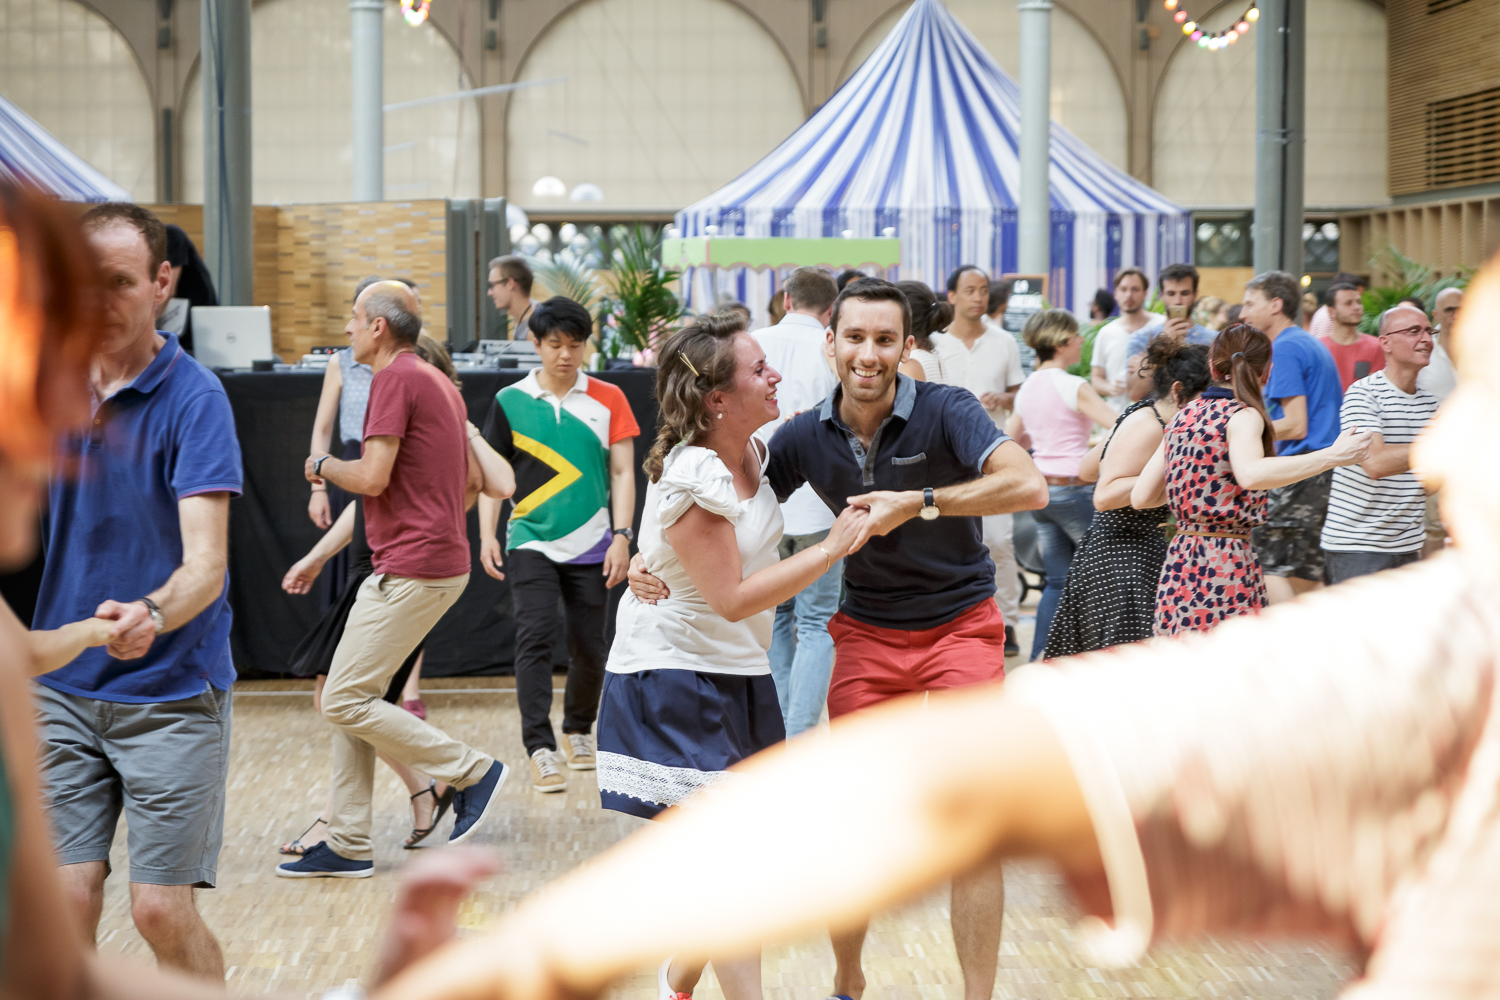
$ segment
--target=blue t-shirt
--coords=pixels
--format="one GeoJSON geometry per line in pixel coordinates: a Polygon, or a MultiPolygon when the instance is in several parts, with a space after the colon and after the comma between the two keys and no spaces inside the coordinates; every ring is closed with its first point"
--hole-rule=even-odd
{"type": "MultiPolygon", "coordinates": [[[[59,474],[50,483],[45,568],[34,621],[35,629],[51,629],[91,616],[104,600],[133,601],[160,587],[181,564],[183,555],[178,500],[209,492],[241,493],[241,459],[230,402],[218,378],[184,351],[170,333],[156,357],[134,381],[100,404],[88,430],[69,436],[59,448],[59,474]]],[[[126,661],[111,657],[103,647],[87,650],[71,664],[38,678],[38,682],[65,693],[111,702],[156,703],[199,696],[209,684],[223,691],[236,679],[229,648],[230,617],[227,571],[222,592],[207,608],[185,626],[157,637],[144,657],[126,661]]]]}
{"type": "MultiPolygon", "coordinates": [[[[817,407],[802,412],[780,427],[770,441],[766,476],[782,503],[806,482],[833,513],[843,511],[848,497],[879,490],[905,491],[944,487],[977,479],[988,456],[1007,439],[971,392],[961,387],[916,381],[899,375],[893,412],[873,437],[868,453],[838,416],[839,386],[817,407]]],[[[995,593],[994,565],[981,537],[980,517],[942,516],[932,521],[913,518],[883,537],[874,537],[845,560],[843,613],[862,623],[898,630],[923,630],[945,624],[995,593]]]]}
{"type": "MultiPolygon", "coordinates": [[[[1127,342],[1126,358],[1144,355],[1150,341],[1163,332],[1162,326],[1149,326],[1134,333],[1127,342]]],[[[1218,334],[1218,332],[1198,324],[1194,324],[1186,336],[1186,342],[1195,345],[1212,346],[1218,334]]]]}
{"type": "Polygon", "coordinates": [[[1285,416],[1279,400],[1300,396],[1306,397],[1307,430],[1305,438],[1277,441],[1276,448],[1278,455],[1298,455],[1325,448],[1332,444],[1340,432],[1340,411],[1343,393],[1336,363],[1327,349],[1301,327],[1293,326],[1283,330],[1272,343],[1272,370],[1264,392],[1268,412],[1274,421],[1285,416]]]}

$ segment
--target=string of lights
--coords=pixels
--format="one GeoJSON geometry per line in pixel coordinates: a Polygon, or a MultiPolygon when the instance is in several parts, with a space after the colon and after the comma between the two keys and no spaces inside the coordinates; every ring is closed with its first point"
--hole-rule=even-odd
{"type": "Polygon", "coordinates": [[[1258,7],[1252,2],[1236,23],[1223,31],[1208,31],[1195,21],[1191,20],[1186,10],[1179,7],[1180,0],[1164,0],[1165,9],[1174,10],[1173,20],[1181,26],[1183,33],[1195,41],[1199,47],[1214,50],[1222,49],[1237,42],[1240,37],[1248,33],[1250,27],[1259,17],[1258,7]]]}
{"type": "MultiPolygon", "coordinates": [[[[403,16],[409,25],[416,26],[426,22],[429,12],[430,0],[401,0],[401,5],[403,16]]],[[[1177,0],[1171,0],[1175,4],[1177,0]]]]}

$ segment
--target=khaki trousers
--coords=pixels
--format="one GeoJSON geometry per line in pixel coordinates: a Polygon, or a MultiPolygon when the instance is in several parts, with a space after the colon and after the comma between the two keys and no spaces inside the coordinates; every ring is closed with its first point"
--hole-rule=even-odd
{"type": "Polygon", "coordinates": [[[332,662],[323,697],[323,713],[334,727],[333,749],[334,771],[329,847],[346,859],[371,860],[372,789],[376,750],[460,789],[480,781],[494,760],[382,698],[393,674],[464,590],[469,574],[438,580],[423,580],[376,573],[362,584],[332,662]]]}

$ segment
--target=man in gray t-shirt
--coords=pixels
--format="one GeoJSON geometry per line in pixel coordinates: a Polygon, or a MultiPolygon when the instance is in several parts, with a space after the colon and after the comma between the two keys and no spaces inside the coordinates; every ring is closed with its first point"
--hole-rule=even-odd
{"type": "Polygon", "coordinates": [[[532,298],[533,272],[524,259],[515,255],[505,255],[490,261],[487,292],[497,310],[504,310],[513,323],[510,340],[527,341],[530,334],[528,322],[539,302],[532,298]]]}

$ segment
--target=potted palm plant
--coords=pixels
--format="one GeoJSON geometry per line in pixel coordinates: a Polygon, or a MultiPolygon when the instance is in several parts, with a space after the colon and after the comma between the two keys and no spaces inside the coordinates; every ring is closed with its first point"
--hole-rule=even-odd
{"type": "Polygon", "coordinates": [[[657,228],[636,223],[614,228],[606,245],[601,237],[597,248],[604,288],[596,309],[599,353],[603,358],[616,359],[627,349],[642,352],[651,350],[662,334],[672,329],[684,313],[683,305],[671,287],[680,278],[680,272],[664,267],[661,262],[661,233],[657,228]]]}

